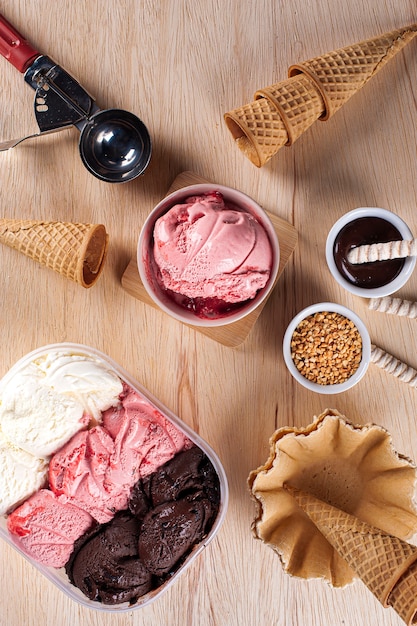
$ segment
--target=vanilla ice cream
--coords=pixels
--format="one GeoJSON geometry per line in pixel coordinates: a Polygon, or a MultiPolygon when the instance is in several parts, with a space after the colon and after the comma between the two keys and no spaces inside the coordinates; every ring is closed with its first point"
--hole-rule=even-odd
{"type": "Polygon", "coordinates": [[[47,460],[32,455],[18,447],[11,445],[0,429],[0,515],[5,514],[13,506],[19,503],[43,486],[47,479],[48,467],[47,460]]]}
{"type": "Polygon", "coordinates": [[[43,458],[51,455],[63,445],[77,432],[91,423],[92,419],[99,420],[102,411],[118,404],[122,386],[119,376],[101,361],[87,356],[59,351],[51,351],[46,355],[24,366],[13,374],[5,377],[0,388],[0,427],[5,437],[12,444],[35,456],[43,458]]]}
{"type": "Polygon", "coordinates": [[[118,404],[118,398],[123,389],[121,381],[117,374],[102,361],[83,354],[68,353],[61,351],[53,351],[36,360],[36,365],[45,377],[45,384],[52,388],[57,393],[72,397],[80,403],[86,413],[99,422],[102,411],[118,404]]]}

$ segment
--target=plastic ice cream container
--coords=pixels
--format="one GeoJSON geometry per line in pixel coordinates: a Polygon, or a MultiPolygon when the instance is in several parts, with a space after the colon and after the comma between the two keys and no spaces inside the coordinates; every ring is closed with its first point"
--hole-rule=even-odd
{"type": "Polygon", "coordinates": [[[151,212],[143,225],[138,242],[137,261],[141,280],[149,296],[158,307],[172,317],[184,323],[195,326],[214,327],[233,323],[245,317],[253,311],[267,298],[274,286],[278,272],[280,255],[278,238],[272,223],[265,211],[250,197],[235,189],[210,183],[204,183],[185,187],[166,196],[151,212]],[[167,239],[163,244],[167,263],[162,269],[155,255],[155,224],[173,208],[188,204],[188,200],[197,198],[197,205],[184,211],[185,219],[180,213],[176,223],[165,223],[164,228],[167,239]],[[221,211],[217,210],[198,206],[198,199],[217,195],[224,200],[225,214],[231,208],[230,214],[220,218],[221,211]],[[213,313],[201,314],[197,309],[203,300],[203,308],[211,299],[220,301],[220,309],[213,308],[213,313]],[[172,277],[175,288],[161,284],[161,272],[172,277]],[[200,291],[193,296],[194,285],[200,291]],[[187,222],[187,228],[182,228],[181,221],[187,222]],[[259,279],[259,288],[252,289],[259,279]],[[250,296],[246,295],[251,287],[250,296]],[[184,292],[185,285],[189,291],[184,292]]]}
{"type": "Polygon", "coordinates": [[[59,343],[43,346],[29,353],[19,360],[5,375],[0,382],[0,393],[15,376],[21,370],[30,363],[53,351],[63,351],[71,354],[82,355],[102,361],[106,367],[115,372],[122,382],[138,394],[158,412],[178,431],[188,440],[203,452],[213,467],[218,480],[220,496],[218,509],[210,529],[200,542],[195,544],[179,566],[159,587],[153,589],[139,598],[133,603],[126,602],[119,604],[104,604],[95,600],[91,600],[76,587],[70,583],[64,567],[58,569],[46,566],[34,560],[20,546],[14,536],[9,533],[7,526],[7,515],[0,517],[0,536],[71,599],[86,607],[106,612],[120,613],[134,610],[147,605],[161,596],[191,564],[217,534],[224,520],[228,504],[228,484],[226,474],[218,457],[212,448],[197,434],[136,381],[129,373],[107,356],[94,348],[85,345],[69,343],[59,343]]]}

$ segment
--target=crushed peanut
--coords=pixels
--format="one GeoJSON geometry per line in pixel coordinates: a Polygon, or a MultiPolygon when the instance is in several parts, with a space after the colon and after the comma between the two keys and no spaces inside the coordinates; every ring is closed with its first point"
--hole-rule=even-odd
{"type": "Polygon", "coordinates": [[[291,356],[298,371],[309,381],[322,385],[329,385],[342,383],[352,376],[359,367],[362,356],[362,341],[360,333],[354,323],[339,313],[322,311],[309,316],[300,322],[294,332],[291,339],[291,356]]]}

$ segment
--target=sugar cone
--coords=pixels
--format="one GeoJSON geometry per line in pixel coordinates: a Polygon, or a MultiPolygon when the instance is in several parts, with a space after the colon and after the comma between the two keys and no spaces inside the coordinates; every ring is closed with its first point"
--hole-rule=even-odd
{"type": "Polygon", "coordinates": [[[294,76],[302,73],[313,81],[322,95],[325,105],[325,112],[321,119],[326,120],[338,110],[356,93],[408,43],[417,35],[417,24],[408,26],[365,41],[339,49],[301,63],[293,65],[289,68],[289,76],[294,76]]]}
{"type": "Polygon", "coordinates": [[[371,39],[339,49],[301,63],[290,66],[287,79],[256,91],[255,101],[225,114],[224,119],[239,148],[257,167],[261,167],[275,155],[283,145],[289,146],[317,120],[327,120],[337,111],[356,93],[408,43],[417,35],[417,23],[371,39]]]}
{"type": "Polygon", "coordinates": [[[320,92],[311,79],[303,74],[299,74],[277,84],[258,90],[255,94],[255,100],[263,97],[267,98],[277,109],[283,122],[287,132],[288,138],[286,145],[292,145],[296,139],[308,129],[325,112],[325,106],[320,92]]]}
{"type": "Polygon", "coordinates": [[[276,107],[267,98],[262,98],[251,103],[227,113],[224,117],[227,126],[231,132],[240,150],[258,167],[264,165],[288,140],[288,134],[284,123],[276,107]]]}
{"type": "MultiPolygon", "coordinates": [[[[355,517],[322,501],[307,493],[289,488],[297,503],[309,517],[328,541],[384,606],[390,606],[389,600],[391,592],[395,595],[395,588],[405,573],[410,572],[412,566],[416,567],[417,555],[417,547],[391,535],[386,534],[378,528],[369,525],[355,517]]],[[[395,608],[398,612],[399,599],[395,596],[395,608]]],[[[414,587],[414,597],[417,595],[417,583],[414,587]]]]}
{"type": "Polygon", "coordinates": [[[410,567],[403,575],[398,582],[389,596],[387,601],[388,605],[393,607],[394,609],[408,625],[416,624],[417,612],[417,561],[410,566],[410,567]]]}
{"type": "Polygon", "coordinates": [[[87,224],[8,219],[0,219],[0,242],[19,251],[36,261],[87,288],[92,286],[98,278],[102,269],[107,250],[108,238],[104,225],[98,224],[87,224]]]}

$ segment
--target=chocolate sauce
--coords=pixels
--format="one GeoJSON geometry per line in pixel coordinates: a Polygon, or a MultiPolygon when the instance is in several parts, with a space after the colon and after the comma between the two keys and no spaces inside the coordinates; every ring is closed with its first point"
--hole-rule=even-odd
{"type": "Polygon", "coordinates": [[[388,221],[379,217],[361,217],[345,225],[338,234],[334,242],[333,253],[335,263],[341,275],[349,282],[356,286],[367,289],[378,288],[391,282],[399,275],[404,265],[404,259],[398,259],[358,264],[352,264],[347,259],[348,253],[354,247],[403,239],[399,230],[388,221]]]}

